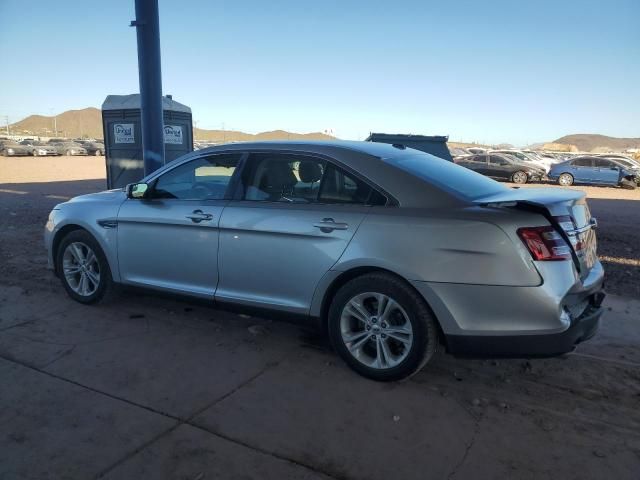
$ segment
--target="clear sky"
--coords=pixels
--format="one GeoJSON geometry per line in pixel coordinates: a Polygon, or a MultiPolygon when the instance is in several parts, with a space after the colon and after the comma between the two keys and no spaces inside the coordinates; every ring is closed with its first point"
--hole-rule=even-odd
{"type": "MultiPolygon", "coordinates": [[[[450,135],[453,140],[522,144],[551,140],[569,133],[598,133],[615,136],[640,136],[640,0],[579,1],[547,0],[354,1],[259,0],[251,1],[160,0],[163,92],[190,106],[199,127],[237,129],[253,133],[280,128],[298,132],[333,129],[340,138],[362,139],[371,131],[450,135]]],[[[99,107],[106,95],[138,92],[137,61],[135,29],[128,26],[134,15],[134,0],[93,1],[0,0],[0,45],[3,61],[0,70],[0,114],[12,122],[33,113],[49,115],[73,108],[99,107]]]]}

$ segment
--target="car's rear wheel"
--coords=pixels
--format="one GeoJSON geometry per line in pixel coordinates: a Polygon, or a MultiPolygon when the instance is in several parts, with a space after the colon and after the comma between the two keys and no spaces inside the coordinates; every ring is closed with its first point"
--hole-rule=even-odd
{"type": "Polygon", "coordinates": [[[526,172],[522,171],[516,171],[512,176],[512,181],[515,183],[519,184],[523,184],[527,183],[528,179],[528,176],[526,172]]]}
{"type": "Polygon", "coordinates": [[[558,184],[562,186],[571,186],[574,182],[574,177],[570,174],[566,173],[562,173],[558,178],[558,184]]]}
{"type": "Polygon", "coordinates": [[[404,281],[394,276],[383,273],[375,273],[361,276],[349,281],[339,289],[330,306],[328,324],[329,335],[333,346],[348,365],[363,376],[380,381],[395,381],[411,376],[420,370],[435,353],[438,341],[438,332],[435,320],[424,299],[404,281]]]}
{"type": "Polygon", "coordinates": [[[112,282],[110,269],[105,256],[98,243],[91,234],[83,230],[75,230],[66,235],[62,240],[57,251],[56,262],[56,269],[64,287],[70,297],[81,303],[90,304],[102,300],[112,289],[112,282]]]}

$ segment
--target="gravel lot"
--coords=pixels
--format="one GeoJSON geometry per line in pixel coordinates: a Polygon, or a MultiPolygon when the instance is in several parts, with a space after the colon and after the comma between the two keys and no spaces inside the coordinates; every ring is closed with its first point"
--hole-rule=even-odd
{"type": "Polygon", "coordinates": [[[294,325],[222,312],[204,304],[125,290],[113,303],[89,308],[70,301],[47,268],[42,242],[42,227],[52,206],[72,196],[105,188],[103,157],[0,158],[0,464],[0,479],[47,478],[165,478],[170,479],[255,478],[453,479],[458,478],[637,479],[640,468],[640,299],[639,248],[640,192],[606,188],[584,188],[599,222],[600,253],[607,265],[607,311],[598,335],[562,358],[519,360],[468,360],[439,353],[426,368],[407,382],[378,384],[354,375],[326,346],[325,340],[294,325]]]}

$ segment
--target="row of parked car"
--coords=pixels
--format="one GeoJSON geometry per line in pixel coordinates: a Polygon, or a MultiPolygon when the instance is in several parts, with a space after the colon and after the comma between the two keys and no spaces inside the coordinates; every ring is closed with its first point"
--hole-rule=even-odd
{"type": "Polygon", "coordinates": [[[0,155],[7,156],[47,156],[66,155],[70,156],[75,155],[92,155],[99,156],[104,155],[105,149],[104,144],[100,141],[80,139],[71,140],[65,139],[51,139],[47,142],[43,142],[33,139],[27,139],[17,142],[14,140],[4,138],[0,140],[0,155]]]}
{"type": "Polygon", "coordinates": [[[618,154],[591,154],[575,155],[554,153],[544,154],[529,150],[488,150],[472,148],[468,150],[452,149],[455,163],[487,176],[520,184],[531,182],[550,180],[564,186],[569,186],[575,183],[585,184],[618,186],[632,189],[640,185],[640,161],[618,154]]]}

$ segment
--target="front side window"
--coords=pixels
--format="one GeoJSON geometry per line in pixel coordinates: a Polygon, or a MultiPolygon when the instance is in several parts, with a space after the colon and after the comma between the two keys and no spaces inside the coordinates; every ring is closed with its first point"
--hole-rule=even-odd
{"type": "Polygon", "coordinates": [[[609,160],[605,159],[595,159],[595,166],[601,168],[606,168],[619,167],[615,163],[609,160]]]}
{"type": "Polygon", "coordinates": [[[239,162],[240,154],[221,154],[196,159],[179,166],[160,176],[153,187],[151,198],[190,200],[212,200],[223,199],[232,176],[239,162]]]}

